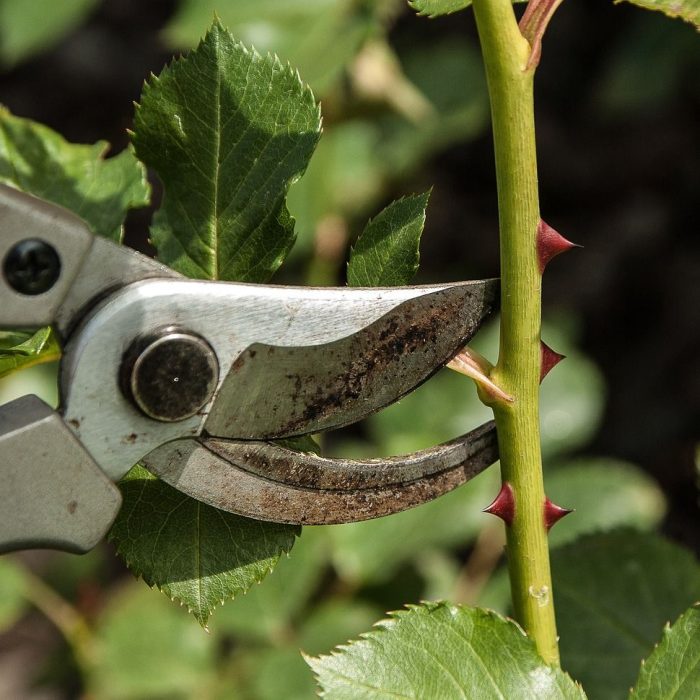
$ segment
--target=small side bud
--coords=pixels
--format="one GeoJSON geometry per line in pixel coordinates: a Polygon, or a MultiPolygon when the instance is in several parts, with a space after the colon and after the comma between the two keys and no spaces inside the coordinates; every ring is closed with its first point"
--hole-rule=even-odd
{"type": "Polygon", "coordinates": [[[537,229],[537,249],[540,273],[542,273],[549,262],[554,257],[575,247],[581,247],[566,239],[553,228],[541,219],[540,220],[537,229]]]}
{"type": "Polygon", "coordinates": [[[573,511],[572,509],[563,508],[555,504],[548,498],[546,498],[544,504],[544,522],[547,532],[561,519],[573,511]]]}
{"type": "Polygon", "coordinates": [[[503,482],[502,486],[497,496],[491,504],[482,511],[501,518],[508,526],[512,525],[515,513],[515,502],[513,489],[509,482],[503,482]]]}
{"type": "Polygon", "coordinates": [[[541,353],[540,383],[547,375],[561,360],[565,359],[565,355],[558,353],[552,349],[542,341],[540,341],[541,353]]]}

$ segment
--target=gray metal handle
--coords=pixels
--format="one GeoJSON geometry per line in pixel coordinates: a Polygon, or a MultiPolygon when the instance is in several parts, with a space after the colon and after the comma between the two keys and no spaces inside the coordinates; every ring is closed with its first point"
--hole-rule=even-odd
{"type": "Polygon", "coordinates": [[[83,554],[96,545],[109,529],[121,505],[121,495],[116,486],[107,478],[63,421],[60,415],[36,396],[28,395],[0,407],[0,553],[28,548],[48,548],[83,554]]]}

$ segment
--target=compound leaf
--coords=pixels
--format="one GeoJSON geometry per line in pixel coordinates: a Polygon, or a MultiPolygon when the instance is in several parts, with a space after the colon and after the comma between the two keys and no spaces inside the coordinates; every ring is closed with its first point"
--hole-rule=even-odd
{"type": "Polygon", "coordinates": [[[390,698],[477,698],[481,700],[509,698],[576,699],[586,698],[583,692],[562,670],[546,665],[538,655],[534,645],[516,624],[490,611],[440,603],[426,603],[392,614],[390,619],[378,623],[373,630],[350,644],[339,647],[329,655],[307,659],[321,687],[321,695],[336,700],[375,700],[390,698]]]}
{"type": "Polygon", "coordinates": [[[294,241],[294,222],[287,209],[285,199],[288,187],[304,172],[320,134],[320,111],[310,90],[302,84],[297,73],[273,56],[262,57],[235,40],[216,20],[196,49],[174,62],[146,84],[136,114],[133,140],[137,155],[157,172],[165,187],[163,203],[153,222],[152,235],[160,260],[190,277],[257,282],[266,281],[284,260],[294,241]]]}
{"type": "Polygon", "coordinates": [[[631,694],[631,699],[642,700],[667,700],[700,697],[700,607],[696,605],[687,610],[673,625],[664,629],[662,640],[647,659],[641,669],[637,683],[631,694]]]}
{"type": "Polygon", "coordinates": [[[672,18],[680,18],[692,24],[696,29],[700,30],[700,0],[615,0],[616,4],[625,1],[645,9],[659,11],[672,18]]]}
{"type": "Polygon", "coordinates": [[[352,249],[347,269],[347,278],[349,286],[396,286],[408,284],[417,270],[419,263],[419,244],[425,221],[425,213],[430,192],[424,194],[405,197],[392,203],[370,221],[352,249]]]}
{"type": "Polygon", "coordinates": [[[271,571],[282,553],[291,550],[300,528],[253,520],[218,510],[185,495],[156,478],[138,464],[120,482],[124,504],[108,537],[116,543],[118,551],[136,575],[140,575],[151,586],[155,585],[167,595],[185,605],[203,627],[215,608],[226,600],[246,591],[271,571]]]}
{"type": "Polygon", "coordinates": [[[623,530],[606,534],[585,537],[552,553],[553,587],[555,593],[562,664],[586,689],[590,696],[602,700],[624,698],[637,677],[641,660],[649,654],[659,639],[664,624],[674,619],[696,601],[700,590],[700,566],[690,552],[657,536],[628,530],[623,530]]]}
{"type": "Polygon", "coordinates": [[[131,149],[126,149],[116,156],[104,159],[110,145],[104,140],[91,145],[68,143],[63,137],[46,126],[13,115],[0,107],[0,182],[67,208],[85,220],[93,232],[119,242],[122,236],[122,226],[127,212],[130,208],[145,206],[150,202],[150,192],[143,165],[137,161],[131,149]]]}

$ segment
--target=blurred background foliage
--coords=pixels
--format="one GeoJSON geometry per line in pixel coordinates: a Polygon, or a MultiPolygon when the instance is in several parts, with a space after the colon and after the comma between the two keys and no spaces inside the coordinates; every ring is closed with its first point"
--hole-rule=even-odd
{"type": "MultiPolygon", "coordinates": [[[[661,532],[700,552],[695,455],[699,439],[700,253],[697,234],[699,69],[698,39],[690,27],[604,0],[568,1],[561,7],[546,38],[537,84],[542,210],[549,222],[585,248],[551,264],[544,283],[547,344],[568,356],[548,377],[542,388],[542,426],[549,497],[577,511],[551,532],[556,561],[576,558],[575,537],[622,527],[661,532]]],[[[423,242],[420,282],[495,276],[498,272],[495,188],[488,120],[488,103],[471,13],[420,21],[398,0],[72,0],[63,2],[0,0],[0,101],[14,113],[48,124],[73,142],[111,141],[116,153],[126,146],[132,106],[149,71],[158,72],[171,55],[194,46],[215,12],[239,39],[292,62],[322,101],[325,132],[306,175],[291,189],[290,208],[297,219],[298,245],[276,282],[343,284],[347,248],[367,219],[395,196],[434,187],[423,242]]],[[[498,474],[493,468],[465,487],[420,508],[373,522],[306,530],[290,554],[261,585],[214,613],[206,634],[185,611],[131,577],[106,544],[84,557],[34,551],[0,559],[0,697],[49,700],[83,696],[103,699],[178,698],[300,699],[314,697],[314,681],[299,652],[320,654],[366,630],[386,612],[409,602],[440,598],[508,610],[501,525],[480,512],[497,492],[498,474]]],[[[324,436],[325,453],[348,456],[401,454],[453,437],[490,417],[468,380],[445,369],[408,397],[358,426],[324,436]]],[[[44,365],[13,375],[0,383],[0,402],[30,391],[56,403],[56,366],[44,365]]],[[[131,213],[126,226],[127,243],[147,252],[148,209],[131,213]]],[[[494,323],[480,334],[474,347],[494,361],[498,331],[494,323]]],[[[574,614],[559,613],[562,638],[582,638],[574,614]]],[[[590,653],[574,648],[572,659],[590,653]]]]}

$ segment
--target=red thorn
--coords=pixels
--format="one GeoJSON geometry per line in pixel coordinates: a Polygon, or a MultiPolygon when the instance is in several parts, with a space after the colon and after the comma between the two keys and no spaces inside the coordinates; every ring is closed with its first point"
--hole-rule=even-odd
{"type": "Polygon", "coordinates": [[[503,482],[502,486],[497,496],[491,504],[482,511],[489,513],[501,518],[508,526],[512,525],[513,520],[515,513],[515,502],[513,489],[509,482],[503,482]]]}
{"type": "Polygon", "coordinates": [[[540,341],[541,353],[540,383],[547,375],[561,360],[565,359],[566,356],[553,350],[542,341],[540,341]]]}
{"type": "Polygon", "coordinates": [[[548,498],[546,498],[544,504],[544,522],[547,532],[561,519],[573,511],[572,509],[563,508],[555,504],[548,498]]]}
{"type": "Polygon", "coordinates": [[[537,229],[537,249],[540,273],[542,273],[549,262],[554,257],[575,247],[581,247],[566,239],[554,229],[540,218],[537,229]]]}

